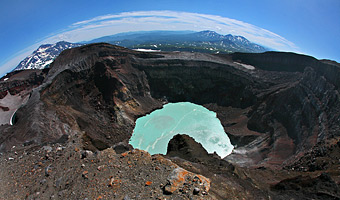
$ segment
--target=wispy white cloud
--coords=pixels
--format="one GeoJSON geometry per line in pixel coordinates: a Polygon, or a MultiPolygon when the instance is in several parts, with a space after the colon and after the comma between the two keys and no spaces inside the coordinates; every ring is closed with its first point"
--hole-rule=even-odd
{"type": "MultiPolygon", "coordinates": [[[[240,35],[245,37],[251,41],[256,43],[276,50],[285,51],[293,51],[298,52],[299,50],[296,45],[281,36],[270,31],[245,22],[220,16],[195,13],[168,11],[139,11],[135,12],[125,12],[117,14],[99,16],[91,19],[78,22],[71,25],[64,30],[58,32],[50,35],[41,41],[34,44],[35,48],[44,43],[54,43],[61,40],[65,40],[71,42],[77,42],[89,40],[100,37],[123,32],[136,31],[169,30],[191,30],[195,31],[210,30],[215,31],[221,34],[227,34],[240,35]]],[[[19,56],[17,56],[5,65],[14,64],[14,59],[18,60],[19,56]]]]}
{"type": "Polygon", "coordinates": [[[94,38],[113,34],[121,32],[147,30],[192,30],[196,31],[207,30],[207,29],[215,31],[221,34],[232,34],[241,35],[256,43],[278,50],[287,51],[294,51],[298,50],[295,44],[276,34],[268,30],[237,20],[219,16],[195,13],[168,11],[140,11],[136,12],[126,12],[118,14],[101,16],[72,24],[64,33],[50,37],[47,41],[55,41],[59,39],[61,34],[65,40],[75,42],[89,40],[94,38]]]}

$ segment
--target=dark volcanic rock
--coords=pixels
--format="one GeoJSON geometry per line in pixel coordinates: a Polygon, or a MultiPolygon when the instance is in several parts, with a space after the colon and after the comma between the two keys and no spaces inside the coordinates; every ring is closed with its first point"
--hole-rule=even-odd
{"type": "Polygon", "coordinates": [[[289,197],[295,196],[295,198],[300,199],[340,199],[340,193],[339,187],[326,172],[320,175],[320,176],[313,178],[309,176],[299,176],[292,178],[283,180],[273,186],[272,185],[272,190],[278,193],[277,199],[285,199],[289,197]],[[291,195],[286,195],[288,191],[291,195]]]}
{"type": "Polygon", "coordinates": [[[320,63],[319,61],[312,57],[298,54],[294,53],[272,52],[267,52],[258,54],[240,53],[232,53],[232,59],[235,60],[252,65],[264,70],[277,71],[300,72],[304,71],[305,67],[310,66],[314,66],[320,63]]]}
{"type": "Polygon", "coordinates": [[[15,95],[25,90],[29,91],[38,86],[42,83],[48,70],[49,69],[44,69],[46,70],[30,70],[16,71],[9,73],[5,76],[1,78],[0,85],[0,99],[4,98],[9,92],[11,95],[15,95]]]}
{"type": "Polygon", "coordinates": [[[210,165],[215,167],[228,168],[232,171],[234,168],[232,165],[225,161],[220,158],[216,153],[212,154],[208,154],[208,153],[199,142],[198,144],[194,139],[187,135],[183,134],[179,134],[177,135],[176,135],[169,141],[166,155],[170,157],[179,157],[185,160],[192,161],[190,162],[200,163],[204,165],[210,165]]]}
{"type": "MultiPolygon", "coordinates": [[[[189,101],[200,104],[216,112],[231,140],[236,147],[231,155],[225,158],[233,164],[209,154],[189,136],[177,135],[170,141],[168,152],[168,157],[177,162],[187,170],[204,175],[212,180],[211,191],[217,199],[236,198],[256,199],[271,198],[277,196],[297,198],[313,188],[302,184],[304,178],[289,179],[281,184],[288,185],[292,182],[302,188],[298,191],[286,186],[276,186],[285,189],[283,193],[269,190],[269,185],[306,173],[320,173],[326,171],[336,183],[340,183],[338,146],[340,125],[340,69],[337,63],[317,60],[306,56],[287,53],[212,55],[198,53],[174,52],[143,53],[107,44],[93,44],[63,51],[53,63],[47,75],[43,71],[13,73],[1,81],[1,95],[5,96],[9,93],[18,95],[27,90],[30,98],[16,112],[16,123],[12,126],[0,126],[0,151],[9,151],[2,159],[15,165],[16,161],[24,157],[27,161],[34,158],[38,161],[27,171],[35,176],[39,167],[61,162],[69,164],[72,155],[78,162],[83,152],[91,152],[91,161],[86,156],[82,160],[90,162],[78,166],[74,176],[81,181],[96,181],[96,173],[105,171],[105,167],[97,166],[88,170],[83,169],[91,162],[102,162],[94,158],[106,149],[123,153],[118,158],[126,158],[131,147],[127,144],[132,132],[136,119],[162,106],[163,102],[189,101]],[[39,153],[39,158],[32,157],[40,146],[58,144],[55,151],[39,153]],[[245,68],[241,63],[255,66],[254,70],[245,68]],[[87,179],[80,177],[84,171],[88,171],[87,179]],[[22,153],[21,158],[16,154],[20,149],[22,153]],[[21,73],[25,78],[19,81],[21,73]],[[64,156],[64,148],[68,149],[64,156]]],[[[55,176],[55,169],[60,165],[54,164],[52,170],[47,178],[56,178],[45,183],[43,187],[54,188],[54,183],[65,188],[58,193],[65,198],[70,184],[61,175],[55,176]]],[[[122,168],[113,163],[112,168],[115,173],[129,173],[129,169],[148,156],[141,153],[141,158],[126,160],[122,168]]],[[[124,180],[116,179],[112,176],[105,177],[105,187],[119,187],[124,180]]],[[[154,180],[143,174],[144,180],[140,181],[141,191],[145,187],[153,189],[154,180]]],[[[187,188],[185,184],[177,194],[192,197],[195,186],[187,188]]],[[[149,158],[146,164],[152,169],[163,170],[160,166],[153,166],[149,158]]],[[[338,193],[334,192],[327,194],[321,194],[337,198],[338,193]]],[[[331,184],[332,191],[339,190],[327,179],[326,184],[331,184]]],[[[37,198],[38,194],[33,192],[28,198],[37,198]]],[[[201,187],[197,199],[204,195],[201,187]]],[[[165,184],[156,191],[163,192],[165,184]]],[[[38,186],[29,187],[36,192],[38,186]]],[[[129,174],[125,177],[135,177],[135,174],[129,174]]],[[[7,176],[7,171],[3,171],[3,177],[7,176]]],[[[48,194],[58,194],[50,190],[48,194]]],[[[97,194],[91,198],[99,198],[97,194]]],[[[24,198],[19,195],[17,199],[24,198]]]]}
{"type": "Polygon", "coordinates": [[[340,105],[337,81],[334,77],[339,70],[337,65],[321,62],[313,58],[295,54],[270,52],[261,54],[234,54],[230,56],[216,56],[198,53],[152,53],[138,52],[107,44],[94,44],[63,51],[53,63],[43,85],[33,92],[27,104],[18,110],[16,129],[5,128],[1,141],[3,150],[19,142],[34,141],[38,144],[57,140],[63,135],[82,134],[85,149],[96,150],[103,150],[116,143],[127,141],[131,134],[135,119],[161,106],[161,100],[166,99],[171,102],[186,101],[203,104],[217,112],[227,133],[230,134],[231,142],[244,148],[242,156],[236,152],[228,158],[230,161],[257,164],[274,164],[279,166],[284,162],[292,164],[298,155],[302,155],[316,144],[330,138],[338,138],[340,105]],[[235,64],[232,59],[254,65],[256,70],[250,70],[235,64]],[[247,156],[248,161],[243,160],[243,155],[247,156]]]}
{"type": "Polygon", "coordinates": [[[135,67],[142,70],[146,73],[151,90],[151,95],[156,98],[163,98],[164,96],[171,102],[191,101],[198,104],[215,103],[224,106],[232,106],[245,108],[255,103],[257,99],[256,95],[255,88],[260,87],[257,79],[251,76],[246,72],[238,70],[231,66],[232,64],[227,61],[219,62],[210,57],[206,57],[206,55],[194,55],[195,56],[202,59],[188,59],[188,57],[193,55],[182,55],[176,55],[180,58],[174,59],[168,55],[161,59],[157,60],[147,60],[133,64],[135,67]]]}
{"type": "MultiPolygon", "coordinates": [[[[196,173],[200,173],[211,180],[211,189],[209,193],[212,194],[221,199],[230,198],[240,199],[244,198],[247,199],[255,197],[260,198],[264,198],[268,196],[266,193],[253,187],[249,182],[241,179],[237,174],[238,168],[222,159],[216,154],[208,154],[201,144],[197,143],[194,139],[187,135],[181,135],[177,134],[169,141],[166,157],[170,158],[174,162],[180,166],[196,173]]],[[[193,190],[192,194],[200,194],[199,190],[193,190]]]]}
{"type": "MultiPolygon", "coordinates": [[[[325,78],[317,74],[313,68],[306,68],[302,78],[290,86],[279,91],[265,96],[258,102],[262,103],[255,104],[249,114],[250,118],[248,124],[249,129],[261,132],[269,132],[273,140],[269,142],[271,146],[278,148],[271,148],[271,150],[276,157],[284,160],[295,154],[295,155],[306,152],[319,142],[323,142],[327,139],[339,137],[339,124],[335,122],[340,119],[339,108],[340,108],[339,93],[331,83],[327,82],[325,78]],[[280,142],[280,136],[282,139],[280,142]]],[[[295,158],[289,162],[295,162],[295,158]]],[[[270,152],[267,157],[271,157],[270,152]]]]}
{"type": "Polygon", "coordinates": [[[0,106],[0,110],[1,109],[6,112],[7,111],[9,111],[9,108],[4,106],[0,106]]]}
{"type": "MultiPolygon", "coordinates": [[[[339,95],[337,81],[334,77],[339,70],[337,65],[321,62],[313,58],[295,54],[270,52],[261,54],[234,54],[230,57],[226,56],[216,56],[198,53],[144,53],[106,44],[94,44],[63,51],[52,64],[49,72],[42,86],[33,91],[27,104],[17,111],[17,123],[15,129],[5,127],[2,141],[2,149],[9,148],[12,144],[34,141],[39,144],[57,140],[63,135],[82,134],[85,149],[96,150],[103,150],[116,143],[127,141],[131,134],[135,119],[161,106],[161,99],[166,99],[171,102],[186,101],[202,104],[215,109],[233,143],[242,146],[253,164],[266,163],[280,165],[284,162],[293,163],[297,155],[301,156],[319,142],[339,136],[339,95]],[[258,69],[252,70],[241,67],[230,59],[254,65],[258,69]]],[[[235,157],[230,156],[229,160],[237,162],[239,154],[235,151],[235,157]]]]}
{"type": "Polygon", "coordinates": [[[320,61],[310,56],[303,55],[294,53],[278,52],[266,52],[264,53],[255,54],[243,53],[235,53],[231,55],[233,60],[252,65],[264,70],[275,71],[300,72],[304,72],[306,67],[311,67],[321,75],[325,76],[324,77],[338,88],[339,88],[340,84],[339,75],[340,77],[339,64],[334,61],[321,60],[320,61]]]}
{"type": "Polygon", "coordinates": [[[19,109],[28,99],[33,89],[37,87],[42,84],[48,70],[25,70],[23,71],[17,71],[9,73],[5,76],[0,79],[0,125],[7,125],[15,123],[18,117],[15,113],[17,109],[19,109]]]}
{"type": "MultiPolygon", "coordinates": [[[[17,112],[18,120],[17,126],[15,130],[9,130],[4,133],[11,136],[6,138],[7,143],[16,143],[20,141],[33,140],[38,143],[51,142],[59,138],[63,135],[75,134],[79,131],[83,136],[84,144],[85,148],[92,150],[108,148],[111,145],[128,139],[132,131],[135,119],[139,116],[161,106],[160,102],[153,99],[150,95],[148,83],[144,73],[132,67],[129,60],[132,55],[137,53],[130,50],[105,44],[90,45],[77,49],[73,49],[65,51],[52,63],[48,76],[41,87],[33,93],[27,104],[17,112]],[[12,134],[17,131],[20,134],[12,134]]],[[[10,144],[5,147],[3,143],[3,148],[9,148],[10,144]]]]}

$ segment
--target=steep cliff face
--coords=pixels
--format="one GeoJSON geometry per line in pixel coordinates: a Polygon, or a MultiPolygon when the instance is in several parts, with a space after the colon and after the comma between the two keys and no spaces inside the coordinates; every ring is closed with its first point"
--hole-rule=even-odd
{"type": "Polygon", "coordinates": [[[264,133],[268,133],[270,137],[265,148],[267,152],[267,162],[275,162],[282,163],[282,161],[288,162],[295,162],[296,156],[300,156],[319,143],[326,143],[332,138],[339,138],[339,127],[337,121],[339,121],[339,93],[331,83],[327,82],[325,78],[319,75],[311,68],[306,68],[302,78],[290,86],[270,95],[260,98],[260,103],[254,105],[248,114],[250,118],[248,122],[248,128],[252,130],[264,133]]]}
{"type": "MultiPolygon", "coordinates": [[[[286,164],[293,163],[301,156],[315,146],[326,145],[333,145],[334,139],[339,137],[339,103],[338,79],[339,67],[336,65],[328,65],[313,58],[300,55],[269,52],[258,56],[249,54],[235,54],[232,58],[244,61],[248,64],[256,65],[260,68],[279,72],[286,71],[302,71],[301,76],[286,86],[274,92],[261,95],[258,99],[257,103],[253,105],[251,111],[248,113],[249,119],[247,127],[251,130],[263,133],[267,133],[266,137],[258,138],[257,142],[264,144],[260,148],[263,152],[255,163],[286,164]],[[265,156],[266,162],[262,161],[265,156]]],[[[258,157],[258,151],[253,151],[255,143],[251,143],[242,150],[250,157],[258,157]]],[[[259,148],[258,144],[255,148],[259,148]]]]}
{"type": "Polygon", "coordinates": [[[106,148],[121,141],[127,142],[132,132],[136,118],[152,111],[162,105],[161,101],[166,100],[171,102],[188,101],[204,105],[208,108],[216,111],[233,144],[238,147],[228,160],[238,163],[262,165],[272,164],[280,166],[285,162],[289,164],[319,142],[338,137],[339,103],[339,95],[337,83],[333,76],[338,73],[338,66],[301,55],[271,52],[260,54],[234,54],[230,56],[218,56],[196,53],[144,53],[106,44],[94,44],[64,51],[54,62],[43,84],[31,94],[31,98],[23,108],[18,110],[16,129],[6,128],[2,143],[4,149],[17,142],[34,142],[41,143],[55,140],[75,129],[83,134],[85,148],[93,150],[106,148]],[[241,62],[251,65],[256,69],[244,68],[241,62]]]}
{"type": "Polygon", "coordinates": [[[279,72],[285,71],[286,72],[299,72],[303,73],[307,67],[313,68],[319,75],[323,76],[337,88],[340,88],[340,81],[338,77],[340,77],[339,64],[333,61],[323,60],[320,61],[312,57],[306,55],[302,55],[293,53],[277,52],[266,52],[258,54],[238,53],[231,54],[232,59],[238,61],[248,64],[253,65],[260,69],[279,72]]]}
{"type": "Polygon", "coordinates": [[[154,98],[167,98],[167,100],[173,102],[188,101],[200,104],[215,103],[222,106],[231,106],[244,108],[254,104],[257,100],[255,88],[258,87],[259,83],[257,79],[248,75],[248,73],[234,68],[231,63],[224,64],[206,61],[194,60],[176,60],[163,58],[165,59],[151,63],[150,61],[142,62],[142,61],[135,63],[135,67],[146,72],[151,89],[151,93],[154,98]]]}
{"type": "Polygon", "coordinates": [[[32,88],[39,86],[43,81],[47,72],[48,72],[48,68],[44,70],[31,70],[17,71],[9,73],[5,76],[1,78],[0,83],[0,99],[3,99],[9,92],[11,95],[15,95],[23,91],[24,90],[28,90],[26,91],[32,90],[32,88]]]}
{"type": "MultiPolygon", "coordinates": [[[[135,121],[139,117],[161,107],[164,102],[188,101],[202,105],[216,112],[226,132],[235,146],[234,152],[223,160],[205,153],[201,147],[189,138],[183,136],[174,138],[170,145],[169,158],[183,167],[195,173],[203,173],[212,180],[212,191],[217,199],[223,199],[227,197],[258,198],[280,195],[285,198],[288,192],[281,195],[280,185],[270,188],[271,184],[290,178],[281,184],[290,183],[290,180],[301,180],[294,177],[306,171],[329,172],[336,182],[340,182],[338,146],[340,125],[339,64],[327,61],[319,61],[313,58],[295,54],[281,53],[217,55],[182,52],[168,52],[144,53],[106,44],[93,44],[63,51],[52,64],[49,71],[36,71],[26,74],[13,74],[1,80],[1,91],[4,99],[12,95],[20,95],[24,92],[29,101],[17,103],[16,122],[13,126],[8,125],[0,126],[0,150],[11,152],[6,155],[19,157],[13,151],[29,152],[38,146],[48,144],[58,144],[67,146],[71,157],[73,148],[77,153],[80,149],[85,152],[82,157],[87,155],[85,150],[100,151],[112,146],[118,151],[131,149],[127,142],[132,133],[135,121]],[[250,192],[246,194],[237,195],[245,189],[250,192]],[[200,151],[203,156],[197,156],[200,151]],[[278,170],[273,173],[272,168],[278,170]]],[[[297,193],[287,195],[295,198],[301,194],[297,193]]],[[[5,113],[7,109],[1,104],[1,111],[5,113]]],[[[65,162],[69,157],[65,154],[63,158],[65,162]]],[[[336,197],[337,193],[331,193],[331,197],[336,197]]],[[[56,152],[57,159],[60,150],[56,152]]]]}
{"type": "Polygon", "coordinates": [[[25,71],[20,71],[12,72],[0,79],[0,125],[8,125],[12,124],[16,120],[15,115],[16,110],[23,104],[27,101],[32,90],[40,85],[43,81],[45,77],[48,70],[27,70],[25,71]]]}
{"type": "MultiPolygon", "coordinates": [[[[339,103],[339,94],[336,83],[328,71],[334,71],[336,66],[326,65],[313,58],[295,54],[273,53],[267,53],[270,55],[256,54],[240,54],[244,57],[250,59],[245,63],[253,65],[257,70],[241,68],[226,56],[220,56],[221,60],[212,60],[203,55],[197,59],[191,59],[173,60],[174,55],[164,55],[163,59],[141,61],[135,62],[133,66],[146,72],[149,82],[152,96],[158,98],[165,98],[170,102],[188,101],[204,105],[217,113],[231,139],[232,143],[242,148],[235,150],[235,153],[228,157],[229,161],[240,163],[244,165],[274,165],[279,167],[284,163],[289,164],[312,148],[319,142],[323,142],[329,139],[338,137],[339,103]],[[324,71],[320,72],[320,66],[324,66],[324,71]],[[251,58],[257,61],[250,62],[251,58]]],[[[237,61],[242,62],[239,57],[230,56],[237,61]]]]}
{"type": "Polygon", "coordinates": [[[120,62],[114,61],[109,58],[104,58],[95,63],[93,67],[79,72],[74,72],[70,70],[65,71],[56,77],[49,88],[43,92],[43,99],[54,105],[65,106],[73,112],[73,115],[80,129],[85,132],[85,140],[90,140],[96,148],[101,149],[122,141],[126,141],[132,132],[135,120],[139,116],[160,106],[162,104],[151,98],[147,82],[145,76],[142,72],[136,70],[125,63],[124,58],[120,62]],[[81,113],[83,116],[78,116],[77,112],[81,113]],[[69,83],[64,86],[65,81],[69,83]]]}
{"type": "Polygon", "coordinates": [[[134,122],[138,116],[142,115],[162,105],[150,96],[149,87],[144,73],[132,67],[129,63],[129,56],[134,54],[131,50],[104,44],[90,46],[78,49],[73,49],[65,52],[52,64],[50,72],[44,82],[39,89],[33,92],[32,96],[26,105],[22,109],[17,112],[18,120],[16,125],[18,129],[23,129],[20,134],[14,134],[10,137],[16,141],[33,141],[39,143],[49,142],[57,139],[63,135],[68,135],[70,130],[78,130],[83,133],[85,148],[93,150],[107,148],[113,144],[123,141],[127,141],[132,132],[134,122]]]}

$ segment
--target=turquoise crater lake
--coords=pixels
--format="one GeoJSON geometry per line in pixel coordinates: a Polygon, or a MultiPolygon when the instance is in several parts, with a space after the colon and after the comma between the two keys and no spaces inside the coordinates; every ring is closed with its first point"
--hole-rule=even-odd
{"type": "Polygon", "coordinates": [[[202,106],[187,102],[182,102],[178,103],[168,103],[161,109],[154,111],[148,115],[141,117],[137,119],[135,128],[129,142],[134,148],[144,150],[152,154],[166,154],[168,143],[175,134],[186,134],[194,138],[196,142],[198,142],[210,153],[216,152],[221,158],[223,158],[231,153],[233,147],[219,120],[216,116],[215,112],[209,110],[202,106]]]}

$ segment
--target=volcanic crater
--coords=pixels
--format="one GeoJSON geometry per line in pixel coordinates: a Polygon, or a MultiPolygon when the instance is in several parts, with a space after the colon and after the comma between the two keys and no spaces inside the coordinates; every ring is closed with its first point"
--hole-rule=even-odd
{"type": "MultiPolygon", "coordinates": [[[[2,189],[0,193],[12,199],[19,197],[28,199],[41,198],[71,198],[84,197],[109,199],[130,197],[142,200],[145,196],[176,199],[194,198],[217,199],[271,199],[302,198],[339,199],[340,165],[340,126],[340,67],[337,63],[292,53],[268,52],[257,54],[240,53],[228,54],[210,54],[183,52],[139,52],[103,43],[92,44],[63,51],[50,66],[50,70],[16,72],[14,76],[23,76],[22,84],[18,88],[18,80],[1,81],[1,99],[5,98],[8,92],[18,91],[29,97],[27,102],[18,106],[16,124],[0,126],[1,177],[8,182],[8,190],[2,189]],[[202,146],[186,135],[176,135],[169,143],[167,155],[150,156],[147,152],[133,150],[128,144],[137,118],[160,108],[167,102],[190,102],[202,105],[216,113],[235,148],[232,154],[222,159],[216,155],[206,153],[202,146]],[[188,187],[184,184],[170,191],[172,178],[182,170],[170,171],[178,168],[208,177],[209,188],[188,187]],[[149,176],[156,167],[162,170],[163,175],[152,178],[157,185],[144,189],[150,184],[149,176]],[[78,183],[64,177],[68,174],[81,174],[78,183]],[[109,178],[97,167],[102,165],[106,167],[109,178]],[[124,174],[134,163],[135,169],[132,174],[124,174]],[[321,184],[305,184],[307,179],[321,184]],[[141,192],[130,191],[137,186],[141,192]],[[88,184],[88,180],[95,181],[95,185],[88,184]],[[22,176],[33,177],[31,181],[22,176]],[[23,164],[28,169],[19,169],[23,164]],[[137,162],[143,163],[137,167],[137,162]],[[138,175],[138,169],[143,168],[138,175]],[[45,187],[39,188],[39,183],[45,187]]],[[[195,176],[190,174],[183,181],[195,176]]]]}

